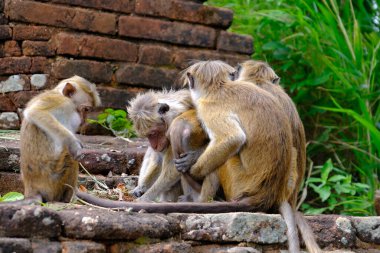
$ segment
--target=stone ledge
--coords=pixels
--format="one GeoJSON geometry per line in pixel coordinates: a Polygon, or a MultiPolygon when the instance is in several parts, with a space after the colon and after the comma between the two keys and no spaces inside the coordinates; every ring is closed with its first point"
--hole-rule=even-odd
{"type": "MultiPolygon", "coordinates": [[[[46,243],[55,249],[66,248],[73,250],[88,245],[102,252],[123,252],[132,249],[136,252],[199,252],[283,252],[279,250],[286,249],[285,223],[280,215],[255,213],[197,214],[182,214],[176,213],[167,215],[139,213],[119,212],[69,204],[55,203],[47,205],[49,208],[37,206],[13,206],[9,204],[0,204],[0,238],[0,245],[29,248],[31,244],[35,247],[42,243],[46,243]],[[12,245],[13,238],[27,238],[15,240],[12,245]],[[42,238],[51,238],[45,242],[42,238]],[[56,243],[61,240],[61,244],[56,243]]],[[[341,250],[336,252],[379,252],[380,217],[354,217],[331,215],[306,217],[311,226],[318,242],[326,250],[341,250]]]]}

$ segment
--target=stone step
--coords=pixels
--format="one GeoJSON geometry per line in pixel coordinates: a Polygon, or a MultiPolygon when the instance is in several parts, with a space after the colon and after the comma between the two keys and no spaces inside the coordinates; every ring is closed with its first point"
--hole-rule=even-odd
{"type": "MultiPolygon", "coordinates": [[[[118,175],[112,176],[92,175],[90,176],[86,174],[80,173],[78,180],[78,184],[84,187],[89,190],[93,190],[95,185],[95,181],[98,181],[107,185],[109,189],[117,188],[118,185],[121,184],[125,187],[126,192],[133,189],[137,186],[138,176],[132,176],[118,175]],[[96,180],[93,179],[94,176],[96,180]]],[[[23,185],[20,174],[18,173],[4,172],[0,172],[0,195],[2,195],[12,191],[23,193],[24,191],[23,185]]]]}
{"type": "MultiPolygon", "coordinates": [[[[80,161],[85,168],[92,174],[108,175],[111,171],[113,175],[119,175],[123,174],[130,175],[137,175],[148,144],[147,142],[141,139],[135,139],[130,142],[114,137],[108,136],[93,136],[77,135],[84,145],[83,155],[80,161]]],[[[19,146],[19,132],[15,131],[9,134],[0,134],[0,171],[7,172],[20,172],[19,162],[20,153],[19,146]]]]}
{"type": "MultiPolygon", "coordinates": [[[[28,249],[16,252],[32,252],[31,248],[39,246],[39,242],[47,241],[52,248],[73,247],[73,252],[81,246],[91,246],[102,249],[96,252],[201,252],[264,252],[281,253],[286,247],[286,225],[280,215],[255,213],[195,214],[163,214],[131,213],[127,211],[115,211],[71,204],[53,203],[45,207],[37,206],[15,206],[11,204],[0,204],[0,248],[11,248],[7,252],[11,252],[22,246],[28,249]]],[[[380,237],[379,233],[380,217],[352,217],[333,215],[320,215],[306,218],[312,229],[319,244],[324,250],[329,251],[341,249],[337,252],[380,252],[380,237]]]]}

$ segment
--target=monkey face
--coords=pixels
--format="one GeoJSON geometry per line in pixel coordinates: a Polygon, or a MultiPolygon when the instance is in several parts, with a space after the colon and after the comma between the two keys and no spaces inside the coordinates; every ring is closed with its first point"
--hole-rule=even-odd
{"type": "Polygon", "coordinates": [[[165,150],[168,146],[169,145],[169,141],[167,137],[166,136],[167,128],[166,124],[162,123],[163,124],[157,124],[153,127],[150,130],[147,136],[148,139],[152,148],[157,152],[161,152],[165,150]]]}

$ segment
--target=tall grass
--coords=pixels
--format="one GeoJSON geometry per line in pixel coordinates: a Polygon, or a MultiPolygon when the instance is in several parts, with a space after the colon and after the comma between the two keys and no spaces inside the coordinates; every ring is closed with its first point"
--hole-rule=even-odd
{"type": "Polygon", "coordinates": [[[207,4],[222,6],[233,9],[235,14],[231,31],[253,35],[256,51],[252,58],[267,60],[274,68],[281,78],[282,83],[296,103],[306,129],[308,141],[307,153],[309,161],[313,166],[312,176],[307,182],[309,189],[309,195],[303,207],[307,213],[339,213],[361,215],[374,215],[373,203],[375,190],[379,188],[380,156],[380,67],[378,63],[380,59],[379,8],[373,0],[344,1],[330,0],[313,1],[309,0],[237,0],[233,1],[221,0],[209,0],[207,4]]]}

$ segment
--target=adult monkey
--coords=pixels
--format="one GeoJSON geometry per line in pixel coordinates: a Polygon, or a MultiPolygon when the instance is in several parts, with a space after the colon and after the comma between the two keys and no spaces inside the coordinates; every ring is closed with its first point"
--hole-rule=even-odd
{"type": "Polygon", "coordinates": [[[79,156],[82,145],[75,135],[75,133],[84,121],[87,112],[89,108],[100,105],[100,100],[95,85],[83,78],[78,76],[74,76],[61,82],[52,90],[46,91],[35,97],[28,103],[24,113],[20,136],[20,163],[22,179],[25,190],[25,197],[42,201],[58,201],[69,202],[74,194],[77,186],[78,168],[78,162],[76,161],[79,156]]]}
{"type": "Polygon", "coordinates": [[[280,85],[279,86],[280,79],[274,71],[267,63],[260,61],[248,60],[238,65],[235,74],[235,80],[251,82],[272,94],[277,98],[281,106],[290,120],[291,130],[292,130],[293,144],[297,152],[296,167],[296,172],[290,181],[288,185],[293,186],[295,190],[293,192],[289,201],[294,209],[296,206],[298,192],[304,177],[306,162],[306,141],[304,128],[296,107],[292,100],[280,85]]]}
{"type": "MultiPolygon", "coordinates": [[[[267,211],[278,208],[288,225],[288,237],[290,252],[299,252],[299,244],[293,217],[293,211],[288,202],[290,195],[288,181],[291,176],[292,156],[292,134],[289,119],[274,96],[257,86],[247,82],[230,80],[234,69],[226,63],[219,61],[202,61],[194,64],[184,71],[188,82],[193,100],[196,105],[198,117],[210,138],[210,143],[189,171],[193,177],[203,177],[218,169],[219,178],[227,200],[240,202],[259,207],[261,211],[267,211]]],[[[314,252],[321,251],[312,236],[309,229],[302,216],[298,212],[296,215],[297,223],[300,227],[309,251],[314,252]]],[[[182,173],[188,170],[181,170],[182,173]]]]}

